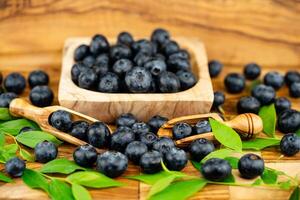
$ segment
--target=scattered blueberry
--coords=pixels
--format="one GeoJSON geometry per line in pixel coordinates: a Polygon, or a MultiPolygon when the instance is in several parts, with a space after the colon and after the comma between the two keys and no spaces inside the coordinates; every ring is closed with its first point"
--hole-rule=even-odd
{"type": "Polygon", "coordinates": [[[251,92],[252,96],[256,98],[262,105],[268,105],[274,102],[275,101],[276,93],[273,87],[264,85],[265,84],[259,84],[253,88],[251,92]]]}
{"type": "Polygon", "coordinates": [[[109,147],[111,138],[110,132],[106,124],[102,122],[93,122],[88,128],[87,133],[88,143],[95,147],[101,148],[108,147],[109,147]]]}
{"type": "Polygon", "coordinates": [[[52,104],[54,97],[53,91],[48,86],[44,85],[36,85],[30,92],[29,97],[32,104],[39,107],[44,107],[49,106],[52,104]]]}
{"type": "Polygon", "coordinates": [[[200,138],[202,139],[197,139],[192,142],[189,146],[189,152],[191,156],[191,159],[195,161],[199,162],[206,156],[210,153],[214,151],[215,149],[214,144],[210,141],[204,138],[200,138]]]}
{"type": "Polygon", "coordinates": [[[259,156],[255,154],[250,153],[242,156],[239,160],[238,165],[238,169],[242,177],[247,179],[251,179],[256,177],[262,175],[262,174],[264,170],[264,160],[259,156]]]}
{"type": "Polygon", "coordinates": [[[125,82],[128,88],[131,92],[136,92],[140,93],[147,92],[149,91],[151,87],[152,77],[151,73],[146,69],[141,67],[135,67],[126,73],[125,80],[125,82]]]}
{"type": "Polygon", "coordinates": [[[160,91],[166,93],[172,93],[177,92],[179,91],[181,86],[180,85],[180,81],[178,77],[173,73],[168,71],[161,73],[158,78],[158,86],[160,91]]]}
{"type": "Polygon", "coordinates": [[[231,175],[232,168],[231,167],[228,161],[218,158],[210,158],[212,159],[208,159],[201,167],[201,170],[203,175],[207,180],[214,181],[221,181],[225,179],[231,175]]]}
{"type": "Polygon", "coordinates": [[[171,138],[165,137],[160,137],[153,145],[152,149],[159,152],[163,155],[168,152],[171,148],[175,147],[175,143],[174,142],[171,138]]]}
{"type": "Polygon", "coordinates": [[[0,95],[0,107],[6,107],[8,108],[10,103],[13,99],[17,98],[17,95],[14,93],[10,92],[6,92],[1,94],[0,95]]]}
{"type": "Polygon", "coordinates": [[[208,63],[209,71],[210,76],[213,78],[218,76],[222,70],[223,66],[223,64],[217,60],[213,60],[208,63]]]}
{"type": "Polygon", "coordinates": [[[115,74],[111,72],[109,72],[104,75],[100,77],[99,82],[97,87],[98,91],[103,92],[110,93],[114,93],[119,91],[120,87],[120,81],[119,77],[115,74]]]}
{"type": "Polygon", "coordinates": [[[296,82],[300,82],[300,72],[296,71],[288,71],[285,75],[285,82],[289,87],[292,83],[296,82]]]}
{"type": "Polygon", "coordinates": [[[268,72],[264,77],[264,84],[272,87],[276,90],[280,89],[283,86],[284,82],[284,77],[277,72],[268,72]]]}
{"type": "Polygon", "coordinates": [[[172,148],[164,154],[163,160],[166,166],[169,170],[176,171],[180,171],[186,166],[187,162],[188,161],[187,156],[184,150],[174,147],[172,148]]]}
{"type": "Polygon", "coordinates": [[[137,121],[137,120],[134,116],[133,114],[129,113],[125,113],[123,114],[122,114],[117,118],[115,124],[116,122],[117,127],[123,126],[132,127],[134,123],[135,124],[137,121]]]}
{"type": "Polygon", "coordinates": [[[32,88],[38,85],[48,85],[49,81],[49,77],[47,73],[41,70],[35,70],[37,71],[32,71],[29,75],[28,80],[29,86],[32,88]]]}
{"type": "Polygon", "coordinates": [[[285,155],[286,156],[292,156],[296,154],[300,151],[300,137],[293,133],[289,133],[289,134],[284,135],[282,139],[281,138],[280,147],[281,153],[285,155]]]}
{"type": "Polygon", "coordinates": [[[135,134],[135,136],[137,139],[140,138],[140,135],[150,132],[150,126],[147,124],[143,122],[137,122],[132,125],[132,130],[135,134]]]}
{"type": "Polygon", "coordinates": [[[120,127],[112,134],[111,139],[111,144],[110,148],[113,150],[119,151],[120,152],[124,152],[125,149],[128,144],[135,140],[135,135],[132,130],[131,128],[127,127],[123,126],[125,127],[120,127]]]}
{"type": "Polygon", "coordinates": [[[83,167],[92,167],[96,161],[97,159],[97,154],[96,149],[92,146],[88,144],[84,145],[83,145],[76,148],[73,154],[73,158],[76,164],[83,167]]]}
{"type": "Polygon", "coordinates": [[[289,88],[289,93],[291,97],[298,98],[300,97],[300,82],[295,82],[291,84],[289,88]]]}
{"type": "Polygon", "coordinates": [[[185,123],[178,123],[174,125],[172,129],[173,138],[177,140],[187,137],[192,135],[192,128],[189,124],[185,123]]]}
{"type": "Polygon", "coordinates": [[[251,113],[258,114],[259,110],[261,106],[261,104],[255,97],[249,96],[245,96],[247,97],[243,97],[240,99],[239,100],[237,104],[237,110],[239,114],[246,113],[251,113]]]}
{"type": "Polygon", "coordinates": [[[197,134],[196,135],[198,134],[207,133],[212,131],[210,124],[208,120],[202,120],[198,121],[195,125],[194,127],[193,125],[193,134],[197,134]]]}
{"type": "Polygon", "coordinates": [[[300,128],[300,112],[292,109],[290,109],[283,111],[278,117],[277,122],[277,126],[280,131],[284,133],[292,133],[298,131],[300,128]]]}
{"type": "Polygon", "coordinates": [[[65,132],[69,132],[72,126],[72,122],[71,115],[69,112],[62,110],[58,110],[51,113],[51,115],[49,117],[49,124],[57,129],[62,131],[65,132]]]}
{"type": "Polygon", "coordinates": [[[126,59],[119,59],[121,60],[117,60],[114,64],[113,67],[113,71],[120,76],[122,75],[122,76],[126,74],[126,72],[130,71],[132,69],[133,65],[134,64],[130,61],[132,60],[126,59]]]}
{"type": "Polygon", "coordinates": [[[111,178],[115,178],[123,174],[126,170],[128,166],[128,161],[127,157],[123,154],[119,152],[109,151],[106,152],[98,156],[96,163],[96,169],[100,172],[111,178]]]}
{"type": "Polygon", "coordinates": [[[41,163],[45,163],[55,159],[57,157],[58,151],[58,150],[54,143],[48,141],[44,141],[42,142],[41,142],[36,145],[34,150],[36,161],[41,163]]]}
{"type": "Polygon", "coordinates": [[[223,92],[219,91],[215,91],[217,92],[214,92],[214,96],[213,105],[214,108],[217,108],[224,104],[225,100],[225,96],[223,92]]]}
{"type": "Polygon", "coordinates": [[[117,38],[117,42],[118,44],[122,44],[127,46],[131,46],[134,41],[134,40],[131,34],[127,32],[122,32],[118,34],[117,38]]]}
{"type": "Polygon", "coordinates": [[[234,94],[239,93],[243,91],[245,87],[245,79],[243,75],[236,73],[229,73],[225,78],[224,83],[228,92],[234,94]]]}
{"type": "Polygon", "coordinates": [[[153,151],[149,151],[145,153],[144,153],[140,159],[140,166],[143,173],[150,174],[154,174],[162,170],[161,162],[162,158],[162,154],[157,151],[151,150],[153,151]]]}
{"type": "Polygon", "coordinates": [[[142,143],[146,144],[149,149],[152,149],[153,144],[155,144],[157,142],[158,138],[158,136],[153,133],[149,132],[147,133],[141,134],[139,138],[139,141],[144,142],[142,143]]]}
{"type": "Polygon", "coordinates": [[[70,136],[71,134],[72,136],[84,141],[87,141],[87,130],[89,126],[89,124],[85,121],[80,120],[78,121],[72,122],[72,126],[69,132],[70,136]]]}
{"type": "Polygon", "coordinates": [[[275,107],[277,114],[279,114],[284,111],[290,109],[291,109],[291,104],[290,100],[289,100],[285,97],[280,97],[276,99],[274,105],[275,103],[275,107]]]}
{"type": "Polygon", "coordinates": [[[79,87],[86,89],[90,89],[90,90],[94,88],[97,82],[98,78],[96,73],[91,69],[81,72],[78,78],[78,83],[79,87]]]}
{"type": "Polygon", "coordinates": [[[261,68],[258,64],[254,63],[250,63],[246,65],[245,64],[244,70],[244,74],[246,78],[246,79],[250,80],[254,80],[258,78],[260,76],[261,72],[261,68]]]}
{"type": "Polygon", "coordinates": [[[109,50],[109,44],[105,36],[98,34],[94,36],[93,37],[90,44],[90,52],[95,55],[97,55],[101,53],[106,52],[109,50]]]}
{"type": "Polygon", "coordinates": [[[140,161],[141,156],[148,151],[148,149],[147,145],[142,142],[138,141],[134,141],[130,143],[129,143],[126,148],[125,150],[125,154],[128,158],[131,161],[136,165],[138,165],[140,161]]]}
{"type": "Polygon", "coordinates": [[[165,61],[164,61],[161,59],[152,59],[148,61],[144,64],[144,66],[145,68],[150,71],[153,76],[157,76],[161,74],[162,72],[166,71],[167,67],[165,61]]]}
{"type": "Polygon", "coordinates": [[[19,134],[31,131],[35,131],[37,129],[27,126],[23,127],[21,130],[20,128],[19,134]]]}
{"type": "Polygon", "coordinates": [[[74,53],[74,60],[78,62],[78,61],[82,61],[84,58],[90,54],[89,47],[88,45],[83,45],[85,44],[81,45],[78,47],[76,49],[74,53]]]}
{"type": "Polygon", "coordinates": [[[182,71],[178,71],[176,74],[179,79],[182,91],[183,90],[185,90],[193,87],[197,82],[197,80],[195,76],[192,72],[188,71],[186,71],[180,70],[182,71]]]}
{"type": "Polygon", "coordinates": [[[22,176],[24,171],[26,167],[26,166],[25,162],[17,157],[14,157],[10,159],[5,163],[5,170],[10,176],[15,177],[20,177],[22,176]]]}
{"type": "Polygon", "coordinates": [[[26,86],[26,82],[25,77],[18,73],[10,73],[12,74],[7,75],[5,79],[4,80],[4,86],[7,92],[12,92],[17,94],[21,94],[24,90],[26,86]]]}

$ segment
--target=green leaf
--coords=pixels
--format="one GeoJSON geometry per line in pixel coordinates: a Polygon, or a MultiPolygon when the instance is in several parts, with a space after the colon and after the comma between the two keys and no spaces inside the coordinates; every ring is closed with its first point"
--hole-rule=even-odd
{"type": "Polygon", "coordinates": [[[201,168],[201,163],[196,161],[191,160],[191,162],[195,169],[197,169],[199,172],[201,168]]]}
{"type": "Polygon", "coordinates": [[[289,200],[299,200],[300,198],[300,190],[298,185],[293,191],[290,197],[289,196],[289,200]]]}
{"type": "Polygon", "coordinates": [[[29,169],[25,169],[25,170],[22,176],[22,179],[25,184],[31,188],[36,189],[41,189],[48,193],[49,193],[49,188],[48,186],[49,184],[46,178],[42,176],[42,174],[34,170],[29,169]]]}
{"type": "Polygon", "coordinates": [[[72,189],[73,195],[76,200],[92,200],[92,198],[88,191],[89,190],[87,190],[83,187],[80,185],[73,183],[72,185],[72,189]]]}
{"type": "Polygon", "coordinates": [[[3,121],[13,120],[14,118],[12,115],[11,116],[8,108],[0,108],[0,120],[3,121]]]}
{"type": "Polygon", "coordinates": [[[86,170],[85,168],[81,167],[78,165],[73,161],[68,160],[64,158],[60,158],[62,159],[56,159],[49,162],[43,165],[41,169],[40,168],[40,172],[45,173],[54,173],[69,174],[77,170],[86,170]]]}
{"type": "Polygon", "coordinates": [[[276,118],[277,120],[275,105],[273,104],[269,104],[271,105],[263,106],[261,107],[259,111],[259,115],[261,118],[263,122],[263,131],[267,136],[271,137],[275,137],[276,123],[276,118]]]}
{"type": "Polygon", "coordinates": [[[212,158],[221,158],[223,159],[231,155],[234,151],[230,149],[220,149],[215,151],[214,151],[209,154],[201,160],[201,163],[203,163],[209,159],[212,158]]]}
{"type": "Polygon", "coordinates": [[[4,161],[7,161],[12,158],[16,156],[16,153],[18,149],[18,145],[16,144],[11,144],[3,146],[3,148],[0,152],[1,156],[1,160],[4,159],[4,161]]]}
{"type": "Polygon", "coordinates": [[[238,165],[239,159],[235,157],[225,157],[224,159],[228,161],[233,169],[237,169],[238,167],[238,165]]]}
{"type": "Polygon", "coordinates": [[[35,157],[29,153],[29,152],[24,149],[20,148],[20,149],[19,153],[21,157],[25,160],[30,162],[34,162],[35,161],[35,157]]]}
{"type": "Polygon", "coordinates": [[[278,174],[277,175],[276,171],[266,168],[265,169],[262,175],[261,174],[261,178],[265,184],[275,184],[277,182],[278,174]]]}
{"type": "Polygon", "coordinates": [[[127,176],[126,178],[135,180],[143,182],[149,185],[153,185],[154,184],[161,179],[170,175],[168,172],[163,171],[153,174],[144,174],[132,176],[127,176]]]}
{"type": "Polygon", "coordinates": [[[174,175],[170,174],[170,175],[163,178],[157,181],[151,188],[147,196],[148,196],[148,198],[160,192],[169,186],[177,177],[178,176],[174,175]]]}
{"type": "Polygon", "coordinates": [[[282,182],[279,183],[279,187],[284,190],[289,190],[291,187],[291,180],[286,180],[288,181],[282,182]]]}
{"type": "Polygon", "coordinates": [[[250,88],[250,91],[255,87],[260,84],[262,83],[262,81],[258,79],[254,80],[251,82],[250,88]]]}
{"type": "Polygon", "coordinates": [[[31,127],[39,130],[40,129],[36,124],[36,123],[26,119],[18,119],[16,120],[8,121],[4,123],[0,124],[0,131],[7,133],[8,133],[14,136],[19,134],[19,131],[24,127],[31,127]]]}
{"type": "Polygon", "coordinates": [[[262,181],[263,182],[261,178],[257,178],[251,185],[253,186],[257,186],[261,185],[262,181]]]}
{"type": "Polygon", "coordinates": [[[60,145],[62,142],[57,139],[57,138],[50,134],[46,132],[40,131],[29,131],[20,134],[16,136],[16,140],[24,145],[28,146],[29,147],[33,148],[40,142],[46,141],[44,140],[50,141],[56,144],[56,145],[60,145]]]}
{"type": "Polygon", "coordinates": [[[49,193],[52,200],[73,200],[74,198],[72,192],[72,191],[69,185],[64,182],[57,179],[53,179],[50,183],[49,188],[49,193]]]}
{"type": "Polygon", "coordinates": [[[81,172],[77,172],[72,174],[67,177],[67,180],[73,183],[75,183],[84,186],[94,188],[101,188],[116,187],[123,186],[124,184],[108,177],[100,173],[91,171],[85,171],[81,172]]]}
{"type": "Polygon", "coordinates": [[[220,182],[229,183],[235,183],[235,179],[233,175],[232,174],[226,178],[220,182]]]}
{"type": "Polygon", "coordinates": [[[10,177],[8,177],[4,174],[1,172],[0,173],[0,181],[6,182],[9,183],[13,181],[10,177]]]}
{"type": "Polygon", "coordinates": [[[2,148],[5,143],[5,135],[4,134],[0,132],[0,150],[2,148]]]}
{"type": "Polygon", "coordinates": [[[242,150],[242,142],[240,136],[231,128],[216,120],[210,118],[209,121],[212,128],[213,133],[216,139],[224,146],[237,151],[241,152],[242,150]]]}
{"type": "Polygon", "coordinates": [[[297,132],[296,130],[296,134],[300,137],[300,128],[297,132]]]}
{"type": "Polygon", "coordinates": [[[243,149],[247,149],[258,150],[258,151],[268,147],[275,146],[276,146],[280,144],[280,139],[272,138],[258,138],[251,140],[247,141],[243,141],[243,149]]]}
{"type": "Polygon", "coordinates": [[[203,179],[193,179],[195,180],[191,180],[181,181],[175,182],[168,186],[167,188],[160,192],[150,198],[150,200],[175,200],[184,200],[190,197],[199,191],[203,188],[204,188],[207,182],[203,179]]]}

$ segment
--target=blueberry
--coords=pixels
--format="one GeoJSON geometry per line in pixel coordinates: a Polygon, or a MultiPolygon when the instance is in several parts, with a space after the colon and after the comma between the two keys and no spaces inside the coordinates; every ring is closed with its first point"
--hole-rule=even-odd
{"type": "Polygon", "coordinates": [[[133,60],[136,65],[139,66],[144,66],[144,64],[152,59],[151,55],[145,54],[147,53],[140,52],[138,53],[137,53],[133,60]]]}
{"type": "Polygon", "coordinates": [[[277,72],[268,72],[264,77],[264,84],[272,87],[276,90],[280,89],[283,86],[284,82],[284,77],[277,72]]]}
{"type": "Polygon", "coordinates": [[[149,91],[151,87],[152,77],[151,73],[146,69],[141,67],[135,67],[126,73],[125,80],[126,85],[131,92],[138,93],[142,93],[147,92],[149,91]]]}
{"type": "Polygon", "coordinates": [[[300,137],[293,133],[288,133],[290,134],[287,134],[281,139],[280,146],[281,153],[285,155],[286,156],[292,156],[298,153],[300,149],[300,137]]]}
{"type": "Polygon", "coordinates": [[[181,87],[179,78],[173,73],[168,71],[161,73],[158,78],[158,86],[161,92],[167,93],[171,93],[178,92],[180,90],[180,86],[181,87]]]}
{"type": "Polygon", "coordinates": [[[113,46],[112,46],[110,50],[110,56],[112,59],[112,60],[116,61],[124,58],[129,59],[132,57],[132,53],[130,48],[125,45],[118,44],[113,46]]]}
{"type": "Polygon", "coordinates": [[[140,166],[143,173],[150,174],[154,174],[162,170],[161,162],[162,158],[162,154],[157,151],[151,150],[153,151],[149,151],[145,153],[144,153],[140,159],[140,166]]]}
{"type": "Polygon", "coordinates": [[[71,134],[72,136],[84,141],[87,141],[87,130],[89,126],[89,125],[86,121],[80,120],[78,121],[76,121],[72,123],[72,126],[69,132],[70,136],[71,134]]]}
{"type": "Polygon", "coordinates": [[[189,71],[191,70],[191,65],[189,61],[190,60],[184,59],[177,58],[173,59],[168,59],[167,63],[168,65],[168,69],[171,71],[175,72],[180,70],[189,71]]]}
{"type": "Polygon", "coordinates": [[[164,154],[163,160],[166,166],[169,170],[176,171],[180,171],[186,166],[187,162],[188,161],[187,156],[184,150],[174,147],[172,148],[164,154]]]}
{"type": "Polygon", "coordinates": [[[179,50],[179,51],[174,53],[170,55],[168,59],[171,60],[176,59],[180,59],[189,60],[190,58],[190,57],[189,53],[185,50],[181,49],[183,50],[179,50]]]}
{"type": "Polygon", "coordinates": [[[75,49],[74,54],[74,60],[78,62],[78,61],[82,61],[84,58],[90,54],[89,47],[89,46],[84,44],[82,45],[81,45],[75,49]]]}
{"type": "Polygon", "coordinates": [[[90,51],[92,54],[97,55],[101,53],[106,52],[109,50],[109,44],[105,36],[97,34],[98,35],[93,36],[93,37],[90,44],[90,51]]]}
{"type": "Polygon", "coordinates": [[[147,124],[143,122],[137,122],[133,124],[132,126],[132,130],[135,134],[135,136],[137,139],[141,136],[140,135],[150,132],[150,126],[147,124]]]}
{"type": "Polygon", "coordinates": [[[130,143],[129,143],[126,148],[125,150],[125,154],[128,158],[131,161],[136,165],[138,165],[140,161],[141,156],[148,151],[148,149],[147,145],[142,142],[138,141],[134,141],[130,143]]]}
{"type": "Polygon", "coordinates": [[[154,30],[151,35],[151,41],[156,43],[160,46],[161,46],[169,41],[170,37],[170,35],[168,31],[164,29],[160,28],[158,28],[154,30]]]}
{"type": "Polygon", "coordinates": [[[274,102],[275,101],[276,93],[273,87],[264,85],[265,84],[259,84],[252,89],[251,94],[254,97],[263,105],[268,105],[274,102]]]}
{"type": "Polygon", "coordinates": [[[224,104],[225,100],[225,96],[223,92],[219,91],[215,91],[217,92],[214,92],[214,96],[213,105],[214,108],[217,108],[224,104]]]}
{"type": "Polygon", "coordinates": [[[117,42],[118,44],[122,44],[127,46],[131,46],[134,41],[134,40],[131,34],[127,32],[122,32],[118,34],[117,38],[117,42]]]}
{"type": "Polygon", "coordinates": [[[177,42],[171,40],[171,41],[166,42],[162,47],[162,50],[166,56],[168,56],[179,51],[180,49],[178,44],[177,43],[177,42]]]}
{"type": "Polygon", "coordinates": [[[128,144],[135,140],[135,135],[132,130],[131,128],[127,127],[120,127],[112,134],[111,139],[111,144],[110,148],[113,150],[119,151],[120,152],[124,152],[125,149],[128,144]]]}
{"type": "Polygon", "coordinates": [[[54,143],[53,143],[49,141],[45,141],[41,142],[36,145],[34,150],[36,161],[41,163],[45,163],[55,159],[57,157],[58,151],[58,150],[54,143]]]}
{"type": "Polygon", "coordinates": [[[201,170],[204,177],[208,180],[213,181],[218,181],[216,182],[222,181],[231,175],[232,168],[231,167],[228,161],[218,158],[210,158],[212,159],[208,159],[201,167],[201,170]]]}
{"type": "Polygon", "coordinates": [[[178,71],[176,74],[179,79],[182,91],[183,90],[185,90],[193,87],[197,82],[197,80],[195,76],[192,72],[188,71],[186,71],[180,70],[182,71],[178,71]]]}
{"type": "Polygon", "coordinates": [[[277,114],[279,114],[284,111],[290,109],[291,109],[291,102],[285,97],[280,97],[276,99],[275,102],[275,107],[277,114]]]}
{"type": "Polygon", "coordinates": [[[166,61],[166,57],[162,54],[161,53],[157,53],[153,56],[151,57],[154,59],[159,59],[165,61],[166,61]]]}
{"type": "Polygon", "coordinates": [[[32,71],[29,75],[28,80],[29,86],[32,88],[38,85],[48,85],[49,81],[49,77],[47,73],[41,70],[35,70],[37,71],[32,71]]]}
{"type": "Polygon", "coordinates": [[[300,82],[295,82],[291,84],[289,88],[289,93],[291,97],[298,98],[300,97],[300,82]]]}
{"type": "Polygon", "coordinates": [[[223,65],[220,61],[216,60],[211,60],[208,64],[210,77],[215,78],[213,77],[217,77],[221,72],[223,67],[223,65]]]}
{"type": "Polygon", "coordinates": [[[289,87],[292,83],[296,82],[300,82],[300,72],[296,71],[288,71],[285,75],[285,82],[289,87]]]}
{"type": "Polygon", "coordinates": [[[27,126],[23,127],[21,130],[20,128],[19,134],[31,131],[35,131],[37,129],[30,127],[27,126]]]}
{"type": "Polygon", "coordinates": [[[102,122],[93,122],[88,128],[87,133],[88,143],[95,147],[101,148],[108,147],[110,143],[111,137],[110,132],[106,124],[102,122]]]}
{"type": "Polygon", "coordinates": [[[245,79],[243,75],[236,73],[229,73],[225,78],[224,83],[228,92],[234,94],[239,93],[243,91],[245,87],[245,79]]]}
{"type": "Polygon", "coordinates": [[[150,71],[153,76],[157,76],[161,74],[162,72],[166,71],[167,66],[166,65],[165,61],[164,61],[160,59],[152,59],[150,60],[144,64],[144,67],[148,70],[150,71]]]}
{"type": "Polygon", "coordinates": [[[239,114],[244,113],[253,113],[258,114],[259,110],[261,106],[261,104],[255,97],[249,96],[245,96],[247,97],[243,97],[240,99],[239,100],[237,104],[237,110],[239,114]]]}
{"type": "Polygon", "coordinates": [[[78,84],[80,88],[87,89],[93,89],[97,82],[98,78],[96,73],[91,69],[86,71],[85,71],[81,73],[80,74],[78,80],[78,84]]]}
{"type": "Polygon", "coordinates": [[[101,63],[97,64],[94,64],[92,68],[94,72],[95,72],[98,77],[105,75],[109,72],[110,68],[109,63],[101,63]]]}
{"type": "Polygon", "coordinates": [[[15,177],[20,177],[22,176],[24,171],[26,167],[26,166],[25,162],[17,157],[14,157],[10,159],[5,163],[5,170],[10,176],[15,177]]]}
{"type": "Polygon", "coordinates": [[[197,135],[198,134],[207,133],[212,131],[210,124],[208,120],[201,120],[197,122],[193,128],[193,133],[197,135]]]}
{"type": "Polygon", "coordinates": [[[187,137],[192,135],[192,128],[189,124],[185,123],[178,123],[174,125],[172,129],[173,138],[177,140],[187,137]]]}
{"type": "Polygon", "coordinates": [[[171,148],[175,147],[175,143],[174,142],[171,138],[165,137],[160,137],[153,145],[152,149],[159,152],[163,155],[167,153],[171,148]]]}
{"type": "Polygon", "coordinates": [[[114,63],[113,67],[113,71],[117,74],[121,76],[122,75],[124,75],[133,68],[133,62],[132,64],[131,60],[127,59],[121,59],[119,60],[118,60],[114,63]]]}
{"type": "Polygon", "coordinates": [[[123,174],[126,170],[128,166],[128,161],[127,157],[123,154],[119,152],[109,151],[106,152],[98,156],[96,163],[96,168],[98,171],[111,178],[115,178],[123,174]]]}
{"type": "Polygon", "coordinates": [[[278,117],[277,122],[277,126],[280,131],[284,133],[290,133],[298,131],[300,128],[300,112],[292,109],[290,109],[283,111],[278,117]]]}
{"type": "Polygon", "coordinates": [[[109,72],[104,75],[100,77],[99,82],[97,88],[97,90],[101,92],[112,93],[118,92],[120,89],[120,81],[119,77],[115,74],[111,72],[109,72]]]}
{"type": "Polygon", "coordinates": [[[12,92],[17,94],[21,94],[24,90],[26,86],[26,82],[25,77],[18,73],[10,73],[4,80],[4,86],[7,92],[12,92]]]}
{"type": "Polygon", "coordinates": [[[99,55],[98,55],[95,60],[95,65],[104,66],[109,65],[110,63],[110,59],[108,54],[107,53],[103,53],[99,55]]]}
{"type": "Polygon", "coordinates": [[[155,52],[155,48],[151,42],[145,39],[141,39],[141,40],[136,41],[132,44],[131,48],[132,46],[133,51],[137,54],[138,52],[142,53],[141,52],[146,54],[151,55],[155,52]]]}
{"type": "Polygon", "coordinates": [[[10,102],[14,99],[18,97],[17,96],[15,93],[9,92],[4,93],[0,94],[0,107],[9,107],[10,102]]]}
{"type": "Polygon", "coordinates": [[[40,85],[36,86],[30,91],[30,93],[29,97],[32,104],[39,107],[44,107],[49,106],[52,104],[54,96],[53,92],[48,86],[44,85],[38,86],[40,85]]]}
{"type": "Polygon", "coordinates": [[[239,160],[238,165],[238,169],[242,177],[247,179],[251,179],[256,177],[262,175],[262,174],[264,170],[264,160],[259,156],[255,154],[250,153],[242,156],[239,160]]]}
{"type": "Polygon", "coordinates": [[[49,124],[57,129],[67,133],[71,129],[72,125],[72,123],[71,114],[69,112],[62,110],[56,110],[58,111],[54,111],[49,117],[49,124]]]}
{"type": "Polygon", "coordinates": [[[200,162],[202,159],[215,150],[214,144],[210,141],[204,138],[200,138],[193,141],[189,146],[189,152],[191,156],[191,159],[195,161],[200,162]]]}
{"type": "Polygon", "coordinates": [[[123,126],[132,127],[134,123],[135,124],[137,121],[137,120],[133,114],[129,113],[123,113],[125,114],[121,114],[116,120],[116,123],[117,127],[123,126]]]}
{"type": "Polygon", "coordinates": [[[152,132],[156,133],[162,125],[168,121],[168,118],[157,115],[155,116],[153,116],[148,122],[149,127],[150,125],[151,131],[152,132]]]}
{"type": "Polygon", "coordinates": [[[92,167],[96,161],[97,159],[97,153],[96,149],[92,146],[88,144],[87,144],[77,147],[73,153],[73,158],[76,164],[83,167],[92,167]]]}
{"type": "Polygon", "coordinates": [[[244,70],[244,74],[246,78],[246,79],[250,80],[254,80],[258,78],[260,76],[261,72],[261,68],[258,64],[254,63],[250,63],[246,65],[245,64],[244,70]]]}
{"type": "Polygon", "coordinates": [[[158,136],[153,133],[149,132],[147,133],[141,134],[139,138],[139,141],[144,142],[142,143],[146,144],[149,149],[152,149],[154,143],[155,144],[158,140],[158,136]]]}
{"type": "Polygon", "coordinates": [[[79,75],[82,73],[80,72],[85,72],[89,70],[88,66],[87,68],[83,63],[77,63],[73,65],[71,71],[71,78],[74,83],[78,85],[78,83],[79,75]]]}
{"type": "Polygon", "coordinates": [[[90,68],[92,68],[96,61],[94,57],[90,55],[86,57],[85,57],[82,62],[84,65],[90,68]]]}

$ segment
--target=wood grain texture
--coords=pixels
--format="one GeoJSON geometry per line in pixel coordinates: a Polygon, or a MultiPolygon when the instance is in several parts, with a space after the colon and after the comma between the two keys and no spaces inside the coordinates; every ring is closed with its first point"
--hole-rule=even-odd
{"type": "MultiPolygon", "coordinates": [[[[59,88],[59,101],[60,105],[96,118],[102,121],[109,123],[113,122],[117,117],[123,113],[131,113],[141,120],[148,121],[150,117],[158,114],[170,118],[178,117],[183,115],[187,115],[203,113],[208,113],[211,108],[213,100],[213,93],[211,81],[208,70],[207,63],[207,58],[204,46],[199,40],[191,38],[175,38],[178,43],[182,48],[187,49],[191,56],[191,65],[194,73],[198,80],[196,84],[191,88],[187,90],[175,93],[143,93],[139,94],[127,93],[105,93],[92,91],[80,88],[74,84],[71,78],[71,69],[74,63],[73,55],[76,48],[82,44],[90,44],[90,38],[71,38],[66,41],[64,52],[62,70],[59,88]]],[[[110,40],[110,43],[114,43],[115,41],[110,40]]]]}

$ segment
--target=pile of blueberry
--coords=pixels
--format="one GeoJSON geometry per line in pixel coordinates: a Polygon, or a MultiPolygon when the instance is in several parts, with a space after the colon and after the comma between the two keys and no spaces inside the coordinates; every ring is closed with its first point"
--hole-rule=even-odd
{"type": "Polygon", "coordinates": [[[190,124],[183,122],[177,123],[173,126],[172,130],[173,138],[176,140],[182,139],[190,136],[200,134],[207,133],[212,131],[210,124],[208,120],[200,120],[193,126],[190,125],[190,124]]]}
{"type": "Polygon", "coordinates": [[[167,93],[172,93],[188,89],[195,85],[197,81],[195,76],[191,70],[190,55],[185,49],[181,49],[178,43],[171,39],[168,31],[159,28],[152,32],[150,40],[144,39],[134,40],[131,34],[127,32],[122,32],[118,35],[116,44],[110,45],[105,36],[98,34],[93,36],[89,45],[82,44],[74,51],[74,59],[76,63],[72,66],[71,75],[73,82],[81,88],[107,93],[154,93],[158,92],[167,93]]]}
{"type": "MultiPolygon", "coordinates": [[[[28,79],[28,83],[31,89],[29,97],[32,104],[41,107],[43,107],[51,105],[54,97],[53,92],[48,86],[49,80],[49,76],[45,72],[40,70],[35,70],[37,71],[32,71],[29,75],[28,79]]],[[[22,74],[18,73],[12,73],[6,76],[3,82],[3,88],[2,85],[2,74],[0,71],[0,107],[9,107],[10,102],[25,90],[26,86],[26,80],[22,74]]]]}

